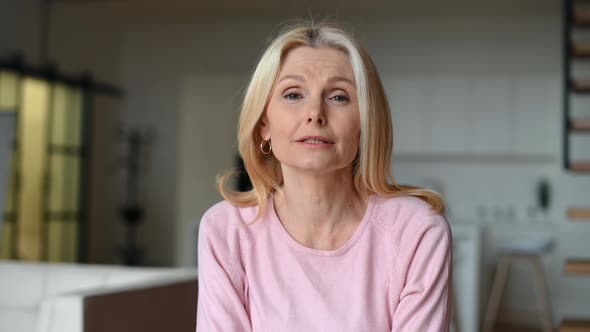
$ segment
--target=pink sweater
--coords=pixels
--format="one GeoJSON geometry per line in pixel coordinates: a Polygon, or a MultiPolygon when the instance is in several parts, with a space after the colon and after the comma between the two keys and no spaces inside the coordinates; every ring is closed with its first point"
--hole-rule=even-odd
{"type": "Polygon", "coordinates": [[[197,317],[197,332],[239,332],[244,331],[293,332],[383,332],[387,331],[428,332],[445,332],[449,330],[451,307],[451,233],[447,221],[440,215],[434,214],[427,203],[413,197],[385,198],[372,194],[364,218],[349,241],[337,250],[325,251],[305,247],[293,239],[282,225],[276,214],[271,200],[263,218],[251,226],[244,225],[254,219],[258,207],[238,208],[225,201],[216,204],[205,213],[200,223],[198,245],[199,295],[197,317]]]}

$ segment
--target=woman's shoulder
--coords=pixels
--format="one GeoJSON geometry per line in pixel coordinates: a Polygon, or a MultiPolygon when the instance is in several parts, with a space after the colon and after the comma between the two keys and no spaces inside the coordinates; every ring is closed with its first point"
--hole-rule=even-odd
{"type": "Polygon", "coordinates": [[[442,228],[445,232],[448,228],[448,223],[444,216],[434,211],[429,203],[415,196],[405,196],[385,197],[376,195],[374,200],[376,207],[375,218],[383,227],[396,233],[419,233],[430,228],[442,228]]]}
{"type": "Polygon", "coordinates": [[[200,221],[199,228],[199,237],[215,238],[220,241],[232,239],[236,239],[249,240],[255,227],[250,227],[249,224],[253,222],[256,218],[258,210],[258,206],[251,206],[243,207],[237,206],[226,200],[213,204],[203,215],[200,221]]]}
{"type": "Polygon", "coordinates": [[[417,197],[411,196],[400,196],[398,197],[378,197],[374,214],[374,220],[379,230],[387,234],[388,243],[392,248],[397,258],[397,265],[400,272],[406,271],[409,264],[415,252],[420,248],[427,251],[439,244],[446,248],[451,248],[452,239],[450,226],[444,216],[434,211],[431,207],[429,203],[417,197]]]}
{"type": "Polygon", "coordinates": [[[415,214],[436,214],[429,203],[422,199],[415,196],[406,195],[404,196],[397,196],[389,197],[378,195],[373,195],[373,199],[374,203],[380,207],[380,209],[390,212],[400,213],[415,214]]]}

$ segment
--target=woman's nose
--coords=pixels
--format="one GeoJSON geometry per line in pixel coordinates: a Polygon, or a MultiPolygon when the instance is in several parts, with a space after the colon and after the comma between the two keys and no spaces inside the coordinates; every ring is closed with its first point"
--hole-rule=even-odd
{"type": "Polygon", "coordinates": [[[327,121],[324,110],[324,106],[325,106],[322,100],[321,99],[316,101],[312,103],[308,118],[307,119],[307,123],[310,124],[316,122],[320,125],[324,125],[328,122],[327,121]]]}

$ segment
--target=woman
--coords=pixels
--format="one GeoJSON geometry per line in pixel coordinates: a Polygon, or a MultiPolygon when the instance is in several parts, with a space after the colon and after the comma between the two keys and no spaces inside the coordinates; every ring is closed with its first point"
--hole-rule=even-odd
{"type": "Polygon", "coordinates": [[[204,214],[199,229],[198,252],[200,282],[197,327],[198,332],[221,331],[371,331],[441,332],[449,329],[451,294],[451,239],[449,226],[443,216],[443,201],[435,192],[395,184],[391,172],[392,130],[388,105],[376,68],[364,49],[345,31],[327,24],[302,24],[286,30],[273,41],[264,53],[254,73],[245,96],[239,122],[239,148],[254,189],[244,193],[230,191],[224,186],[231,174],[219,178],[219,190],[226,200],[215,205],[204,214]]]}

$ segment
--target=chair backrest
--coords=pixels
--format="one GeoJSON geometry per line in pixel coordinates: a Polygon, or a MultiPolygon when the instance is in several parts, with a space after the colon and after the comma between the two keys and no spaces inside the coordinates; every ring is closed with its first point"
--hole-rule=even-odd
{"type": "Polygon", "coordinates": [[[0,112],[0,245],[2,241],[2,232],[3,214],[4,214],[8,181],[10,170],[11,159],[13,148],[13,143],[15,135],[16,119],[16,114],[13,112],[0,112]]]}

